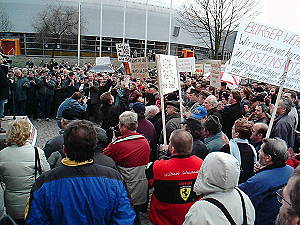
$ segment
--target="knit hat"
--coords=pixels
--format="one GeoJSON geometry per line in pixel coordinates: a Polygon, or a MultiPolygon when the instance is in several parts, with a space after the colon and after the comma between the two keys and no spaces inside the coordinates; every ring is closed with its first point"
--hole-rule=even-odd
{"type": "Polygon", "coordinates": [[[192,118],[188,118],[184,120],[185,121],[181,123],[183,124],[187,124],[188,127],[192,130],[199,130],[204,127],[202,122],[196,119],[192,118]]]}
{"type": "Polygon", "coordinates": [[[197,119],[201,119],[207,116],[207,109],[201,106],[199,106],[194,109],[196,110],[193,110],[193,114],[192,112],[191,117],[197,119]]]}
{"type": "Polygon", "coordinates": [[[137,103],[133,103],[129,104],[129,107],[136,113],[141,113],[141,114],[145,113],[145,106],[144,104],[140,102],[135,102],[137,103]]]}
{"type": "Polygon", "coordinates": [[[210,115],[204,123],[204,128],[209,131],[209,133],[213,134],[217,134],[217,133],[221,132],[222,124],[221,126],[220,121],[218,117],[214,115],[210,115]]]}

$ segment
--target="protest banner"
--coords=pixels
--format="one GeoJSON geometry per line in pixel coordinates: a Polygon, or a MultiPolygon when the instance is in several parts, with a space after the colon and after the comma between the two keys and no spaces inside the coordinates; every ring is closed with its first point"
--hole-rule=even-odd
{"type": "Polygon", "coordinates": [[[141,78],[139,79],[147,78],[148,74],[148,62],[147,57],[141,57],[137,58],[131,58],[130,61],[131,71],[132,75],[136,78],[141,78]]]}
{"type": "MultiPolygon", "coordinates": [[[[156,64],[158,76],[159,85],[159,89],[161,102],[161,108],[162,112],[165,112],[164,99],[164,95],[175,91],[179,90],[179,85],[180,85],[178,73],[177,68],[177,58],[176,56],[164,55],[157,54],[156,57],[156,64]]],[[[167,144],[166,129],[166,124],[165,113],[162,113],[163,136],[164,144],[165,145],[167,144]]]]}
{"type": "Polygon", "coordinates": [[[195,58],[193,57],[190,57],[186,58],[177,58],[177,69],[179,73],[182,72],[195,72],[195,58]]]}
{"type": "Polygon", "coordinates": [[[110,57],[96,57],[96,65],[111,65],[111,62],[110,57]]]}
{"type": "Polygon", "coordinates": [[[210,86],[214,87],[215,88],[220,89],[221,87],[221,60],[212,60],[211,62],[210,79],[210,86]]]}
{"type": "Polygon", "coordinates": [[[130,60],[130,48],[129,44],[125,43],[117,43],[116,46],[117,53],[118,59],[118,61],[125,62],[129,62],[130,60]]]}
{"type": "Polygon", "coordinates": [[[163,94],[164,95],[175,91],[178,90],[178,81],[177,62],[176,63],[177,56],[161,55],[157,54],[156,57],[157,68],[159,83],[161,90],[163,94]]]}
{"type": "Polygon", "coordinates": [[[256,80],[262,82],[268,83],[273,85],[280,86],[281,80],[287,59],[290,58],[290,61],[285,82],[283,87],[293,90],[300,91],[300,34],[295,33],[279,28],[246,19],[240,24],[229,66],[226,68],[226,72],[242,77],[256,80]]]}
{"type": "Polygon", "coordinates": [[[199,75],[203,75],[204,71],[204,64],[200,63],[196,63],[198,64],[195,64],[195,70],[194,74],[199,75]]]}

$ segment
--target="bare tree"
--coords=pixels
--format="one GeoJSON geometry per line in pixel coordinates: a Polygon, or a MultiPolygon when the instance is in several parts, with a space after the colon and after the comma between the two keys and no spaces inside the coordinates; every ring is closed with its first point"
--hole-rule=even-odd
{"type": "Polygon", "coordinates": [[[9,16],[4,8],[0,8],[0,32],[8,32],[12,30],[13,26],[13,24],[12,24],[9,16]]]}
{"type": "Polygon", "coordinates": [[[185,2],[182,9],[179,13],[178,20],[181,24],[182,28],[186,30],[196,38],[200,39],[210,50],[212,59],[223,58],[225,48],[228,38],[238,26],[239,22],[242,17],[253,17],[259,14],[260,6],[258,0],[190,0],[185,2]]]}
{"type": "Polygon", "coordinates": [[[54,5],[49,5],[41,12],[37,16],[33,21],[32,25],[37,33],[38,37],[44,41],[55,40],[52,49],[52,57],[54,57],[55,51],[57,49],[57,45],[63,37],[64,38],[73,36],[77,35],[79,18],[78,17],[78,8],[73,7],[69,6],[64,6],[61,4],[52,4],[54,5]]]}

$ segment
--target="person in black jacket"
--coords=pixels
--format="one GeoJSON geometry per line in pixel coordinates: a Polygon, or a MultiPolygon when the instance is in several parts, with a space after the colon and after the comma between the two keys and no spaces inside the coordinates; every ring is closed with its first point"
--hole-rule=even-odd
{"type": "Polygon", "coordinates": [[[195,155],[203,160],[205,159],[205,158],[208,154],[208,150],[206,146],[201,140],[203,137],[204,127],[200,121],[196,119],[192,118],[188,118],[183,122],[184,126],[184,129],[190,133],[193,137],[193,142],[192,155],[195,155]]]}
{"type": "Polygon", "coordinates": [[[217,99],[214,95],[211,95],[207,97],[204,102],[204,106],[207,110],[207,116],[212,115],[214,115],[218,117],[221,124],[222,126],[223,124],[223,120],[221,115],[217,108],[218,104],[218,100],[217,99]]]}
{"type": "Polygon", "coordinates": [[[0,119],[4,117],[4,106],[8,99],[9,95],[9,87],[11,83],[7,77],[7,69],[5,65],[3,65],[3,58],[0,54],[0,119]]]}
{"type": "Polygon", "coordinates": [[[225,107],[221,114],[222,115],[223,123],[223,131],[227,136],[230,139],[232,136],[232,128],[236,120],[242,117],[242,111],[240,101],[241,103],[241,96],[239,91],[235,90],[233,90],[230,94],[228,100],[230,104],[230,105],[225,107]]]}

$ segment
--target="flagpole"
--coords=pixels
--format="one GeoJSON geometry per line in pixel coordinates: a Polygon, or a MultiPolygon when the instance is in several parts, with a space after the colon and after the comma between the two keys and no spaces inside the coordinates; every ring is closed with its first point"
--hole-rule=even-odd
{"type": "Polygon", "coordinates": [[[99,53],[100,58],[102,55],[102,38],[103,32],[102,34],[103,28],[102,30],[103,24],[103,0],[101,0],[100,5],[100,38],[99,42],[100,40],[99,53]]]}
{"type": "Polygon", "coordinates": [[[124,45],[125,41],[125,33],[126,25],[125,27],[126,23],[126,0],[124,0],[123,15],[123,40],[122,42],[124,45]]]}
{"type": "Polygon", "coordinates": [[[171,0],[170,4],[169,19],[169,33],[168,48],[168,55],[172,54],[171,53],[171,32],[172,28],[171,30],[172,26],[171,28],[172,22],[172,4],[173,0],[171,0]]]}
{"type": "Polygon", "coordinates": [[[148,27],[148,1],[150,0],[146,0],[146,11],[145,26],[145,40],[144,53],[144,57],[147,57],[147,43],[148,27]]]}
{"type": "Polygon", "coordinates": [[[80,63],[80,46],[81,30],[81,0],[79,0],[78,5],[78,44],[77,59],[77,64],[79,67],[80,63]]]}

